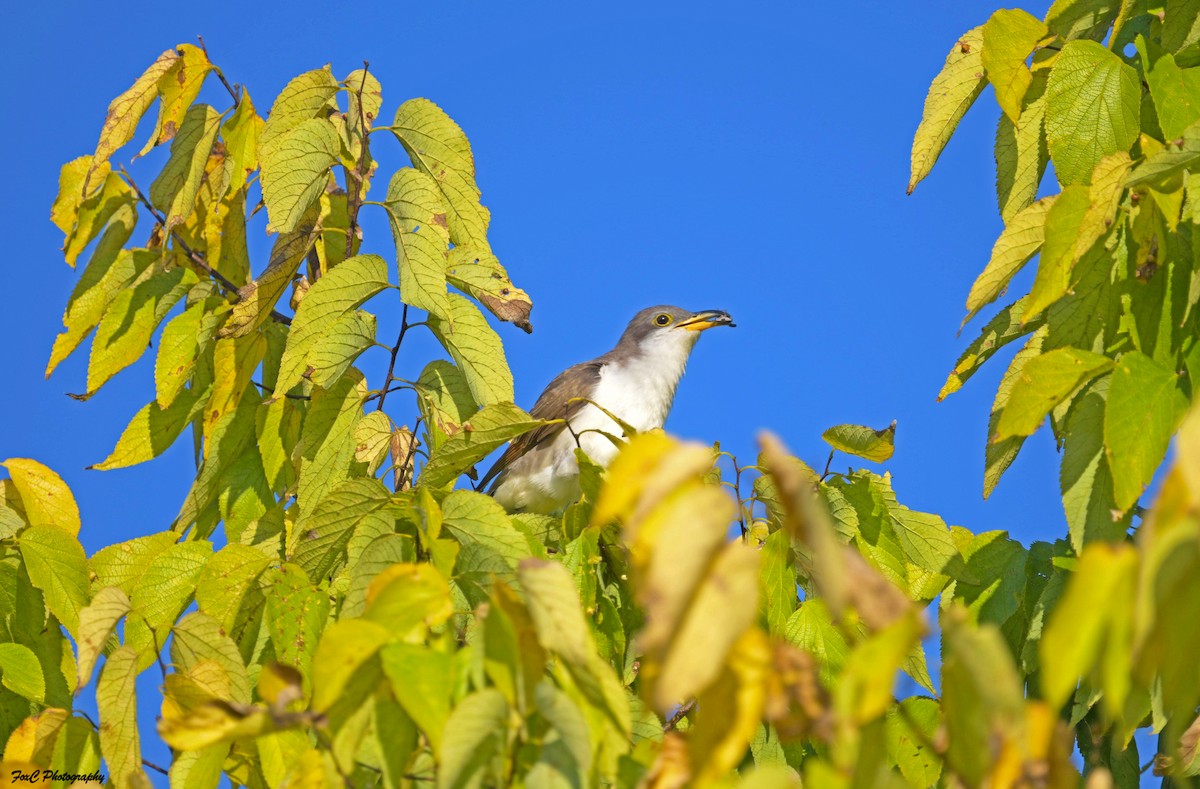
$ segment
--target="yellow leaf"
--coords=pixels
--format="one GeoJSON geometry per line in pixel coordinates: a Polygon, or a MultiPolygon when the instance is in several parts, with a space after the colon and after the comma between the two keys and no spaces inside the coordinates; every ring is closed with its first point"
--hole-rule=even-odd
{"type": "Polygon", "coordinates": [[[741,635],[729,652],[727,665],[713,684],[697,696],[695,719],[688,738],[689,761],[698,786],[704,786],[725,776],[739,764],[761,723],[765,700],[765,679],[771,668],[771,649],[766,635],[755,627],[741,635]]]}
{"type": "Polygon", "coordinates": [[[178,53],[173,48],[163,52],[134,83],[131,87],[112,101],[109,105],[93,159],[93,163],[84,184],[85,190],[88,181],[100,164],[108,161],[112,154],[131,139],[142,116],[158,95],[158,85],[160,78],[170,70],[179,59],[178,53]]]}
{"type": "Polygon", "coordinates": [[[103,650],[116,627],[117,622],[129,611],[131,606],[128,596],[119,587],[105,587],[95,594],[90,604],[80,611],[78,636],[76,640],[78,651],[76,693],[86,685],[90,678],[97,659],[103,650]]]}
{"type": "Polygon", "coordinates": [[[953,46],[942,69],[931,85],[925,101],[922,117],[914,138],[911,157],[911,174],[907,189],[910,195],[917,184],[927,176],[963,116],[983,89],[986,75],[982,61],[983,42],[982,27],[977,27],[964,34],[953,46]]]}
{"type": "Polygon", "coordinates": [[[24,762],[31,763],[41,768],[51,767],[50,760],[59,731],[69,716],[66,710],[55,708],[47,708],[23,720],[11,733],[3,752],[3,759],[6,764],[10,762],[24,762]]]}
{"type": "Polygon", "coordinates": [[[63,480],[56,473],[40,463],[31,459],[11,458],[0,464],[7,469],[23,503],[27,519],[31,526],[51,526],[67,532],[72,535],[77,535],[81,525],[79,510],[72,493],[63,480]]]}
{"type": "Polygon", "coordinates": [[[402,563],[393,565],[377,575],[368,588],[364,618],[386,627],[394,639],[411,641],[415,638],[422,639],[429,629],[440,626],[454,614],[449,584],[432,565],[402,563]]]}
{"type": "Polygon", "coordinates": [[[385,627],[375,622],[362,619],[352,619],[336,622],[325,629],[318,644],[313,661],[313,690],[312,709],[319,712],[327,710],[338,700],[347,684],[358,669],[375,655],[382,646],[392,640],[392,636],[385,627]]]}

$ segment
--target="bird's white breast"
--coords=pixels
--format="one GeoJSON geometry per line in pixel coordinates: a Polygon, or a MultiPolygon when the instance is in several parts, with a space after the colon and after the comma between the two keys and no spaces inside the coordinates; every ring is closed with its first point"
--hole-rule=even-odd
{"type": "MultiPolygon", "coordinates": [[[[596,463],[606,466],[617,453],[618,447],[608,436],[622,439],[624,430],[599,408],[589,402],[569,419],[570,430],[561,431],[548,446],[540,447],[519,460],[496,490],[496,499],[510,510],[554,512],[579,497],[578,466],[574,451],[578,446],[596,463]]],[[[699,336],[698,332],[679,330],[667,332],[643,348],[641,354],[605,364],[600,370],[599,379],[589,399],[639,432],[663,427],[690,352],[699,336]]]]}

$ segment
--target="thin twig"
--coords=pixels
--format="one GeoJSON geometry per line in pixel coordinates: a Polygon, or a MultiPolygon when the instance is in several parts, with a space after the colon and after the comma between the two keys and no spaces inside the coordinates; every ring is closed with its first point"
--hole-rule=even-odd
{"type": "Polygon", "coordinates": [[[748,532],[746,522],[746,509],[741,494],[740,481],[742,470],[738,465],[736,457],[731,454],[729,454],[735,473],[735,480],[734,491],[738,500],[739,518],[739,524],[741,539],[745,542],[748,532]]]}
{"type": "Polygon", "coordinates": [[[147,767],[163,775],[169,775],[169,771],[166,769],[142,757],[142,764],[147,767]]]}
{"type": "Polygon", "coordinates": [[[233,99],[235,108],[240,105],[240,97],[235,87],[230,85],[220,68],[211,63],[211,59],[208,54],[207,48],[202,36],[198,35],[197,38],[200,44],[200,47],[209,63],[212,69],[217,75],[219,79],[233,99]]]}
{"type": "Polygon", "coordinates": [[[829,457],[826,464],[823,472],[820,478],[820,481],[824,481],[828,477],[830,473],[830,467],[835,454],[835,450],[831,450],[829,457]]]}
{"type": "MultiPolygon", "coordinates": [[[[149,211],[157,224],[164,229],[170,229],[170,235],[193,263],[222,286],[235,302],[240,302],[242,297],[238,286],[218,271],[210,266],[202,255],[190,247],[187,243],[173,227],[168,226],[165,219],[147,198],[134,181],[122,164],[119,169],[126,182],[135,193],[138,199],[149,211]]],[[[291,324],[292,319],[272,309],[270,314],[271,318],[280,323],[287,325],[291,324]]]]}
{"type": "Polygon", "coordinates": [[[694,709],[696,704],[695,698],[687,702],[678,709],[668,720],[664,725],[664,733],[675,730],[680,721],[694,709]]]}
{"type": "Polygon", "coordinates": [[[375,410],[382,411],[387,395],[391,390],[389,388],[394,379],[394,371],[398,353],[405,336],[410,326],[408,322],[408,305],[404,304],[402,314],[402,324],[396,342],[392,347],[390,360],[386,376],[380,391],[379,401],[375,410]]]}
{"type": "MultiPolygon", "coordinates": [[[[365,177],[369,155],[369,139],[362,96],[369,67],[369,63],[363,60],[364,67],[360,85],[357,91],[357,102],[359,114],[361,135],[361,147],[357,169],[357,173],[352,174],[354,182],[352,190],[351,184],[347,183],[348,191],[348,229],[345,248],[345,258],[352,256],[353,242],[358,230],[357,216],[361,205],[361,190],[365,177]]],[[[347,181],[351,180],[352,171],[347,169],[347,181]]]]}
{"type": "MultiPolygon", "coordinates": [[[[257,381],[252,380],[251,383],[257,387],[265,391],[273,394],[275,393],[275,389],[257,381]]],[[[284,396],[290,399],[303,400],[311,400],[311,397],[306,395],[299,395],[288,393],[284,393],[284,396]]]]}

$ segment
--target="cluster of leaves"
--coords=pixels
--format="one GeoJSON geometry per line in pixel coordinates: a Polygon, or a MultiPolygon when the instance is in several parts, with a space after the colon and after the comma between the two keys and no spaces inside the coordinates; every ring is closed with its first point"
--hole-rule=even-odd
{"type": "MultiPolygon", "coordinates": [[[[989,423],[984,492],[989,495],[1026,440],[1047,418],[1062,453],[1060,480],[1072,558],[1057,559],[1044,595],[1060,596],[1062,570],[1070,577],[1060,629],[1043,633],[1043,667],[1024,666],[1030,686],[1056,708],[1073,699],[1067,716],[1073,724],[1085,722],[1095,736],[1080,731],[1080,747],[1093,763],[1124,763],[1122,784],[1135,785],[1128,745],[1137,727],[1168,728],[1174,743],[1197,714],[1195,665],[1185,648],[1200,634],[1193,622],[1199,575],[1163,557],[1161,518],[1172,524],[1172,549],[1188,555],[1188,517],[1168,499],[1187,499],[1183,482],[1163,492],[1159,511],[1137,524],[1143,491],[1154,477],[1195,395],[1200,375],[1200,257],[1200,4],[1057,0],[1042,21],[1020,9],[1002,9],[957,41],[930,90],[913,146],[910,190],[927,175],[964,114],[989,83],[1001,110],[995,141],[997,200],[1005,227],[968,295],[966,323],[1002,296],[1018,271],[1038,257],[1030,291],[1000,308],[958,360],[939,397],[955,391],[1005,345],[1021,341],[998,388],[989,423]],[[1059,190],[1045,195],[1044,175],[1051,163],[1059,190]],[[1127,541],[1127,532],[1137,525],[1137,548],[1127,541]]],[[[1170,753],[1177,772],[1196,774],[1194,727],[1185,767],[1170,753]]]]}
{"type": "MultiPolygon", "coordinates": [[[[886,473],[813,471],[766,434],[756,465],[743,467],[712,448],[630,431],[607,471],[579,453],[582,499],[557,516],[508,514],[491,498],[458,486],[474,465],[508,440],[543,424],[516,407],[501,341],[479,307],[527,329],[530,303],[491,253],[468,140],[442,110],[420,98],[402,104],[391,127],[375,126],[383,94],[366,67],[338,82],[327,68],[305,73],[285,86],[265,121],[196,46],[166,51],[110,108],[95,153],[65,165],[52,217],[64,231],[68,263],[92,250],[53,348],[48,374],[94,331],[84,400],[158,339],[153,399],[131,419],[101,471],[154,459],[190,428],[197,475],[170,529],[84,553],[79,510],[62,478],[32,459],[8,459],[0,486],[0,731],[5,769],[86,775],[104,767],[114,786],[147,785],[135,681],[146,670],[162,676],[157,732],[172,748],[171,785],[304,786],[796,786],[1077,786],[1081,777],[1071,751],[1078,744],[1088,780],[1136,786],[1143,769],[1132,736],[1140,727],[1165,732],[1156,768],[1180,778],[1200,772],[1195,612],[1200,604],[1200,411],[1187,418],[1157,505],[1143,513],[1136,505],[1185,413],[1197,364],[1192,166],[1200,157],[1198,6],[1058,0],[1045,21],[1005,10],[959,41],[932,89],[914,147],[914,184],[926,175],[965,110],[989,81],[1003,110],[996,146],[1004,233],[968,304],[971,315],[998,297],[1019,267],[1041,252],[1034,290],[999,313],[957,366],[943,393],[952,392],[1007,341],[1028,337],[1002,383],[990,427],[987,491],[1047,414],[1062,443],[1066,539],[1024,547],[1000,531],[977,534],[899,504],[886,473]],[[160,116],[143,151],[170,142],[170,154],[147,194],[108,162],[157,100],[160,116]],[[375,131],[394,134],[413,163],[391,177],[385,201],[365,199],[377,171],[369,150],[375,131]],[[448,352],[410,382],[394,374],[406,332],[427,327],[448,352]],[[358,213],[366,205],[388,212],[396,260],[362,252],[358,213]],[[397,341],[380,344],[368,302],[392,290],[404,305],[397,341]],[[264,266],[251,265],[245,227],[261,207],[278,238],[264,266]],[[399,428],[384,406],[396,389],[412,391],[421,426],[399,428]],[[930,679],[924,647],[932,612],[940,623],[941,682],[930,679]],[[196,102],[210,73],[233,101],[226,113],[196,102]],[[375,388],[355,364],[375,348],[389,364],[375,388]],[[1035,200],[1048,162],[1064,185],[1060,195],[1035,200]],[[94,677],[97,722],[74,703],[94,677]],[[129,246],[140,213],[153,222],[142,246],[129,246]],[[896,695],[901,674],[922,690],[896,695]]],[[[833,449],[882,463],[892,452],[895,428],[838,425],[823,436],[833,449]]]]}

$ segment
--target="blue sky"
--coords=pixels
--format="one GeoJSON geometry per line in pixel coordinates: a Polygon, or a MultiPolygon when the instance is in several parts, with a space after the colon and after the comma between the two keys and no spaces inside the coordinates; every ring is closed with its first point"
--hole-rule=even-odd
{"type": "MultiPolygon", "coordinates": [[[[484,202],[492,209],[491,243],[517,284],[533,295],[533,335],[501,325],[520,404],[528,407],[555,372],[610,349],[633,312],[653,303],[727,309],[739,326],[705,335],[684,378],[667,428],[683,437],[714,441],[751,463],[756,432],[770,427],[813,466],[826,461],[821,431],[837,423],[898,424],[896,456],[888,464],[900,502],[978,531],[1005,528],[1024,543],[1065,534],[1053,441],[1045,433],[1034,436],[989,502],[980,496],[987,414],[1008,353],[993,361],[960,392],[939,405],[935,396],[959,353],[990,313],[956,337],[966,295],[1002,225],[995,207],[992,137],[999,111],[986,91],[929,179],[906,198],[910,147],[926,90],[958,35],[987,18],[995,2],[839,3],[822,13],[803,3],[667,4],[604,3],[595,11],[565,4],[357,4],[343,8],[297,0],[289,4],[244,3],[231,6],[62,3],[14,6],[0,35],[0,51],[13,89],[0,130],[9,170],[3,208],[8,230],[0,311],[4,386],[0,389],[0,457],[34,457],[60,472],[79,500],[87,549],[167,528],[192,479],[190,442],[183,441],[157,461],[113,473],[83,470],[107,455],[131,415],[152,397],[153,353],[118,376],[86,404],[63,395],[85,389],[86,351],[81,351],[45,382],[42,373],[76,273],[61,261],[61,235],[48,219],[61,163],[93,150],[106,107],[163,49],[203,34],[212,58],[233,82],[247,84],[261,112],[290,77],[329,62],[340,76],[368,61],[383,85],[385,119],[407,98],[424,95],[446,108],[472,139],[484,202]]],[[[366,251],[394,254],[384,217],[364,212],[366,251]]],[[[405,346],[404,369],[413,375],[437,350],[424,338],[405,346]]],[[[404,162],[398,145],[380,134],[373,148],[386,174],[404,162]]],[[[160,159],[152,154],[132,170],[146,188],[160,159]]],[[[394,418],[412,423],[413,405],[393,394],[394,418]]],[[[149,120],[117,159],[127,161],[150,133],[149,120]]],[[[365,371],[377,386],[386,360],[376,352],[365,371]]],[[[229,100],[214,82],[203,95],[223,111],[229,100]]],[[[394,337],[394,312],[380,311],[380,336],[394,337]]],[[[260,226],[251,235],[259,261],[270,243],[260,226]]],[[[150,759],[168,761],[161,748],[146,748],[150,759]]],[[[1045,1],[1026,6],[1041,16],[1045,1]]]]}

